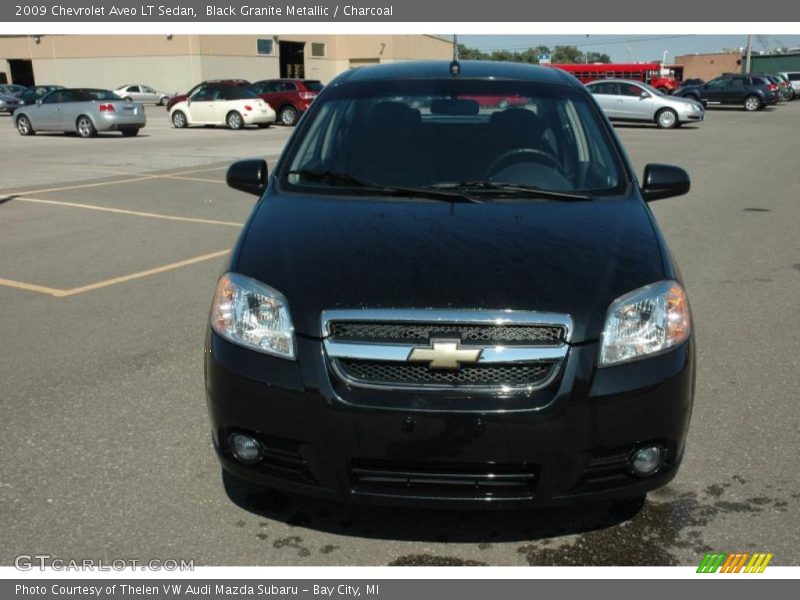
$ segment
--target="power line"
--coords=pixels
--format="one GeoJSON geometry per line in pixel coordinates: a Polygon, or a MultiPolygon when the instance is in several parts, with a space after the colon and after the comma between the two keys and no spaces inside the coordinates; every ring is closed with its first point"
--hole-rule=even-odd
{"type": "Polygon", "coordinates": [[[551,44],[536,44],[524,46],[498,46],[492,47],[476,46],[476,48],[482,51],[499,51],[506,50],[511,51],[522,50],[526,50],[532,47],[535,48],[540,45],[551,47],[562,46],[585,47],[610,45],[646,42],[689,37],[693,37],[692,34],[675,35],[655,36],[644,38],[634,38],[614,40],[593,41],[581,42],[566,42],[551,44]]]}

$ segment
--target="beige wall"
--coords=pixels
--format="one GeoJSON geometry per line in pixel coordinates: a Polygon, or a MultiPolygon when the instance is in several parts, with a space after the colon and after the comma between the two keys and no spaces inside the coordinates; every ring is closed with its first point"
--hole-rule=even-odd
{"type": "Polygon", "coordinates": [[[32,36],[0,36],[0,66],[12,78],[5,59],[33,59],[35,80],[40,83],[111,88],[127,83],[145,83],[165,92],[184,91],[202,79],[225,78],[265,79],[279,76],[278,43],[273,56],[257,55],[256,38],[271,38],[285,41],[306,42],[305,62],[307,78],[319,79],[325,83],[354,64],[420,59],[449,59],[453,52],[449,41],[432,36],[418,35],[264,35],[48,35],[36,37],[32,36]],[[325,57],[315,58],[311,56],[310,42],[326,43],[325,57]]]}
{"type": "Polygon", "coordinates": [[[677,56],[675,60],[675,64],[684,66],[683,79],[696,78],[700,78],[706,81],[710,80],[724,73],[741,71],[741,65],[736,63],[742,58],[739,54],[727,53],[723,54],[704,54],[677,56]]]}

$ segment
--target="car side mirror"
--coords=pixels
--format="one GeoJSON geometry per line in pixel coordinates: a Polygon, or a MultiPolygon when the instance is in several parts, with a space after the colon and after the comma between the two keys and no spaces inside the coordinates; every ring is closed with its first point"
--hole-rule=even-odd
{"type": "Polygon", "coordinates": [[[648,92],[644,91],[642,91],[640,95],[640,99],[644,100],[650,97],[650,95],[648,92]]]}
{"type": "Polygon", "coordinates": [[[685,170],[676,166],[661,164],[650,164],[645,167],[642,188],[641,188],[643,196],[646,202],[687,194],[690,189],[690,178],[685,170]]]}
{"type": "Polygon", "coordinates": [[[40,98],[35,101],[37,105],[41,105],[42,103],[42,99],[40,98]]]}
{"type": "Polygon", "coordinates": [[[226,182],[229,187],[250,194],[261,196],[266,188],[268,176],[268,169],[266,161],[262,159],[248,159],[235,162],[228,168],[226,176],[226,182]]]}

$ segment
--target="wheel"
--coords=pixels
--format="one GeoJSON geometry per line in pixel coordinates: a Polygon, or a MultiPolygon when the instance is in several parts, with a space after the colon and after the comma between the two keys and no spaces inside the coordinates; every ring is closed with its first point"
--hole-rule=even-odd
{"type": "Polygon", "coordinates": [[[132,98],[130,97],[124,97],[123,100],[128,102],[132,102],[132,98]]]}
{"type": "Polygon", "coordinates": [[[93,137],[97,135],[97,131],[93,123],[90,118],[85,115],[81,115],[76,122],[76,131],[79,136],[83,138],[89,138],[93,137]]]}
{"type": "Polygon", "coordinates": [[[284,106],[280,111],[279,116],[279,120],[283,125],[288,126],[293,126],[297,123],[298,117],[298,111],[294,107],[290,106],[284,106]]]}
{"type": "Polygon", "coordinates": [[[235,111],[231,111],[226,117],[226,121],[227,127],[233,130],[238,130],[244,128],[244,121],[242,116],[239,112],[235,111]]]}
{"type": "Polygon", "coordinates": [[[172,123],[175,128],[185,128],[189,125],[185,114],[181,111],[175,111],[172,115],[171,119],[172,123]]]}
{"type": "Polygon", "coordinates": [[[18,130],[21,135],[26,136],[33,135],[35,132],[32,126],[28,117],[24,115],[20,115],[16,121],[16,125],[18,130]]]}
{"type": "Polygon", "coordinates": [[[125,128],[120,130],[123,136],[126,137],[133,137],[137,136],[139,132],[139,128],[125,128]]]}
{"type": "Polygon", "coordinates": [[[746,98],[744,102],[744,106],[745,110],[750,111],[756,111],[763,107],[760,98],[755,95],[751,95],[746,98]]]}
{"type": "Polygon", "coordinates": [[[659,128],[668,129],[675,128],[678,123],[678,116],[676,112],[669,108],[664,108],[657,112],[655,116],[655,121],[659,128]]]}
{"type": "Polygon", "coordinates": [[[167,100],[167,98],[165,97],[161,97],[158,102],[157,105],[159,106],[163,106],[166,104],[167,100]]]}
{"type": "Polygon", "coordinates": [[[664,87],[659,87],[658,90],[659,91],[666,95],[669,95],[669,91],[668,88],[664,87]]]}

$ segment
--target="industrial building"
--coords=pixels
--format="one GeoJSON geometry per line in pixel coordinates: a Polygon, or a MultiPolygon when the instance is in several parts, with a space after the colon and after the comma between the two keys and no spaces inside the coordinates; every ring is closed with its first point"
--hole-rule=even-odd
{"type": "MultiPolygon", "coordinates": [[[[746,57],[738,52],[726,52],[677,56],[675,60],[675,67],[682,68],[680,79],[698,78],[708,81],[725,73],[745,72],[746,66],[746,57]]],[[[750,71],[752,73],[771,73],[800,71],[800,52],[765,54],[752,53],[750,71]]]]}
{"type": "Polygon", "coordinates": [[[70,87],[88,86],[113,89],[127,83],[142,83],[168,93],[188,90],[199,81],[220,78],[240,78],[252,81],[280,77],[298,77],[320,80],[325,84],[339,73],[351,68],[372,64],[421,59],[449,59],[452,55],[452,41],[444,37],[425,35],[265,35],[0,35],[0,83],[37,84],[58,84],[70,87]]]}

